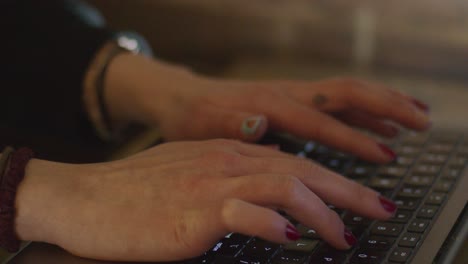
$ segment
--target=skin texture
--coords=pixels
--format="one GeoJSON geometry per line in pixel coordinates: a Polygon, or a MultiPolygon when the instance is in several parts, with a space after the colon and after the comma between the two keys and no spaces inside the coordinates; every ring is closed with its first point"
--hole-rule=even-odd
{"type": "Polygon", "coordinates": [[[367,160],[381,163],[390,161],[391,157],[384,153],[375,140],[352,128],[358,126],[388,137],[394,136],[399,132],[396,123],[410,129],[423,130],[430,126],[430,121],[426,112],[414,102],[414,98],[381,85],[348,78],[331,79],[317,82],[295,81],[231,81],[211,79],[196,75],[182,68],[168,65],[138,56],[125,54],[117,57],[110,66],[106,92],[110,112],[115,122],[119,124],[135,121],[159,128],[166,140],[225,138],[237,139],[249,142],[256,142],[269,129],[287,132],[303,138],[316,140],[345,151],[353,153],[367,160]],[[241,129],[244,120],[253,116],[261,116],[265,118],[256,133],[244,134],[241,129]],[[317,105],[317,96],[322,97],[321,102],[317,105]]]}
{"type": "Polygon", "coordinates": [[[318,234],[335,247],[345,249],[350,248],[344,237],[344,226],[338,215],[326,206],[326,202],[371,218],[386,219],[392,215],[383,208],[378,199],[378,193],[323,168],[310,161],[279,152],[272,148],[253,145],[232,140],[218,139],[209,141],[167,143],[125,159],[106,163],[79,165],[63,164],[40,160],[32,160],[27,167],[27,176],[18,189],[16,229],[20,239],[50,242],[60,246],[74,254],[85,257],[112,260],[163,261],[183,259],[199,255],[210,248],[218,240],[229,232],[235,232],[258,236],[277,243],[287,243],[286,228],[290,222],[271,208],[281,209],[302,223],[317,230],[318,234]]]}
{"type": "Polygon", "coordinates": [[[166,143],[125,159],[106,163],[75,165],[33,159],[28,165],[24,181],[19,186],[16,202],[17,211],[16,230],[21,239],[54,243],[79,256],[109,260],[162,261],[186,259],[203,253],[227,233],[232,232],[258,236],[277,243],[289,243],[286,233],[289,221],[272,209],[281,209],[305,225],[315,229],[322,238],[336,248],[345,249],[350,248],[344,237],[344,226],[338,215],[328,208],[326,202],[370,218],[387,219],[392,215],[381,206],[376,192],[329,171],[310,161],[279,152],[276,146],[264,147],[248,144],[257,141],[268,129],[287,132],[303,138],[312,139],[355,154],[367,160],[382,163],[391,161],[394,157],[381,147],[378,142],[353,128],[358,126],[385,136],[396,136],[399,125],[416,130],[423,130],[429,127],[430,121],[421,102],[416,104],[414,98],[380,85],[347,78],[339,78],[316,82],[294,81],[264,81],[258,82],[217,80],[199,76],[185,69],[135,55],[123,54],[116,57],[109,66],[105,82],[105,99],[115,127],[122,126],[130,122],[138,122],[158,128],[167,141],[198,140],[166,143]]]}

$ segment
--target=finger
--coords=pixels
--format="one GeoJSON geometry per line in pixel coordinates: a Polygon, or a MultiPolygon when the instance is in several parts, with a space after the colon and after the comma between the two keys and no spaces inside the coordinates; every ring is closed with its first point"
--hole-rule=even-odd
{"type": "Polygon", "coordinates": [[[308,87],[302,87],[295,90],[294,98],[299,101],[309,106],[329,112],[345,111],[351,109],[358,109],[378,117],[392,120],[412,129],[422,130],[427,129],[430,123],[429,119],[425,111],[421,111],[421,109],[415,101],[400,95],[393,90],[383,85],[352,79],[334,79],[313,84],[308,87]]]}
{"type": "Polygon", "coordinates": [[[279,130],[287,131],[300,137],[317,140],[327,145],[349,152],[353,153],[364,159],[382,163],[391,161],[396,158],[395,153],[387,147],[378,143],[373,139],[325,114],[321,112],[313,110],[290,100],[278,100],[269,110],[269,118],[271,122],[271,126],[279,130]]]}
{"type": "Polygon", "coordinates": [[[328,203],[332,204],[340,208],[348,209],[363,216],[384,220],[392,216],[396,209],[396,205],[392,205],[390,201],[383,200],[379,193],[371,189],[357,183],[305,159],[287,160],[272,158],[257,158],[253,159],[249,159],[246,166],[251,167],[251,173],[256,174],[270,174],[293,175],[297,178],[314,193],[328,203]]]}
{"type": "Polygon", "coordinates": [[[262,238],[277,243],[284,244],[298,239],[301,236],[294,226],[286,219],[278,213],[270,209],[252,204],[238,199],[228,199],[223,202],[221,213],[221,218],[226,230],[233,232],[262,238]]]}
{"type": "Polygon", "coordinates": [[[226,138],[237,139],[249,142],[256,142],[264,135],[268,127],[266,116],[235,110],[226,110],[219,107],[208,107],[208,106],[203,109],[202,117],[197,120],[198,124],[195,128],[202,137],[203,138],[226,138]]]}
{"type": "Polygon", "coordinates": [[[355,111],[348,111],[334,115],[339,119],[348,124],[352,126],[364,128],[369,130],[380,135],[391,138],[395,137],[400,133],[398,128],[379,119],[369,114],[357,110],[355,111]]]}
{"type": "Polygon", "coordinates": [[[325,205],[322,200],[307,188],[301,181],[294,177],[286,175],[274,174],[260,174],[230,178],[231,195],[245,201],[262,206],[271,206],[280,208],[286,212],[291,216],[303,224],[316,230],[319,235],[326,241],[335,247],[341,249],[347,249],[351,246],[347,240],[345,234],[349,235],[346,231],[343,223],[339,216],[325,205]]]}

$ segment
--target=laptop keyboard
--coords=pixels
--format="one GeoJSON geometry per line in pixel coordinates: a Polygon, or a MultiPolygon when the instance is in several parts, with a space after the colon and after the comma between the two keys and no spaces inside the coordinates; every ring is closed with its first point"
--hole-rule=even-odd
{"type": "Polygon", "coordinates": [[[337,250],[328,245],[319,238],[314,230],[302,225],[291,219],[302,236],[298,241],[284,245],[275,244],[258,238],[235,234],[228,235],[202,256],[182,263],[192,263],[229,264],[233,263],[254,264],[357,263],[361,264],[388,263],[409,263],[421,244],[448,198],[461,173],[468,163],[468,139],[461,134],[434,132],[425,134],[409,133],[395,140],[385,142],[394,149],[399,158],[389,165],[380,166],[360,160],[351,155],[337,151],[311,141],[305,142],[283,136],[270,136],[264,140],[264,144],[279,144],[282,151],[289,152],[301,157],[312,159],[326,167],[360,183],[370,187],[396,202],[398,209],[393,218],[386,221],[371,220],[330,205],[329,207],[341,216],[345,224],[359,240],[356,246],[346,251],[337,250]]]}

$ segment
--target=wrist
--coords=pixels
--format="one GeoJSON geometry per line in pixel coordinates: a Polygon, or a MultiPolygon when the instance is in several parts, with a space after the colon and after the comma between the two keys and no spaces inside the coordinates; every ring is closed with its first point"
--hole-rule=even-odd
{"type": "Polygon", "coordinates": [[[73,210],[72,206],[75,206],[68,198],[78,185],[76,175],[82,172],[81,166],[75,165],[51,162],[37,159],[32,159],[27,165],[24,178],[18,187],[15,203],[16,210],[15,225],[16,234],[20,240],[31,241],[39,241],[56,244],[66,222],[67,215],[67,211],[73,210]]]}

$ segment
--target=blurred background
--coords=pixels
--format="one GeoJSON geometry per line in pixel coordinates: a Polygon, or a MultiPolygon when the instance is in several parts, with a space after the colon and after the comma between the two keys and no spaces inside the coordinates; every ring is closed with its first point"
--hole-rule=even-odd
{"type": "Polygon", "coordinates": [[[468,128],[468,122],[462,116],[468,112],[468,107],[464,104],[468,99],[468,0],[392,0],[356,1],[348,0],[143,0],[124,1],[88,0],[101,11],[112,28],[137,31],[149,40],[156,56],[163,59],[188,65],[194,70],[205,74],[230,78],[255,79],[272,78],[276,79],[295,78],[312,80],[335,76],[353,76],[380,81],[409,92],[432,104],[434,120],[439,124],[468,128]],[[449,120],[445,117],[449,114],[455,116],[449,120]]]}

